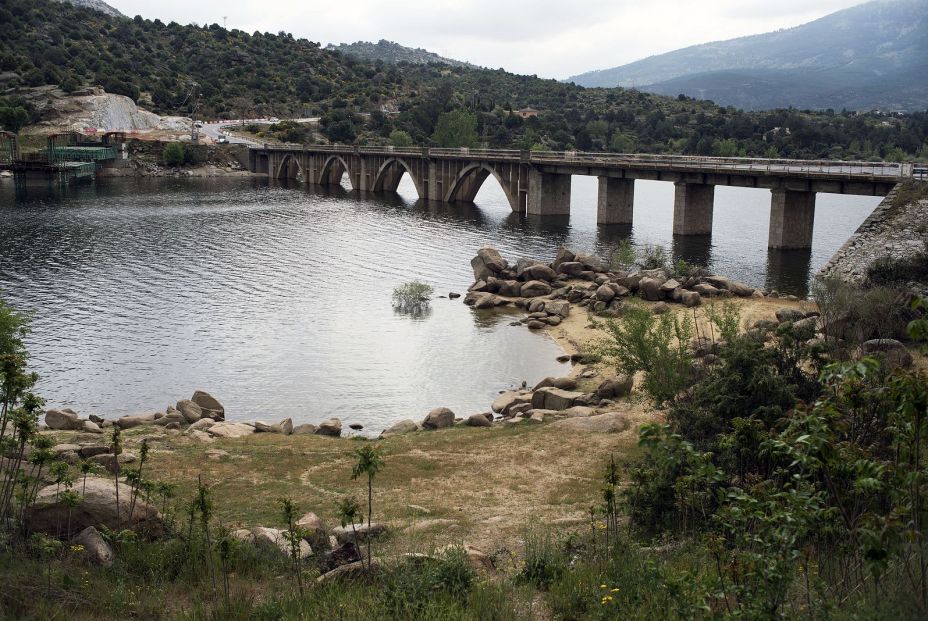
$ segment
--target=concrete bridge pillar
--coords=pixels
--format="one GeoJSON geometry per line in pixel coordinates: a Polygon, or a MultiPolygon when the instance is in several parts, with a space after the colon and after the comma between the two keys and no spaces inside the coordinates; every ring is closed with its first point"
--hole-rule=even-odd
{"type": "Polygon", "coordinates": [[[426,198],[431,201],[443,201],[443,185],[441,176],[442,172],[440,163],[432,160],[428,163],[427,197],[426,198]]]}
{"type": "Polygon", "coordinates": [[[570,213],[571,175],[546,173],[534,169],[529,172],[528,181],[528,190],[526,212],[531,215],[566,215],[570,213]]]}
{"type": "Polygon", "coordinates": [[[714,204],[714,185],[675,182],[673,229],[673,235],[706,235],[712,233],[713,212],[714,204]]]}
{"type": "Polygon", "coordinates": [[[621,179],[599,176],[597,221],[598,224],[632,224],[633,220],[634,188],[634,179],[621,179]]]}
{"type": "Polygon", "coordinates": [[[794,249],[811,248],[813,232],[815,205],[815,193],[808,191],[793,191],[775,187],[772,191],[768,245],[769,249],[794,249]]]}

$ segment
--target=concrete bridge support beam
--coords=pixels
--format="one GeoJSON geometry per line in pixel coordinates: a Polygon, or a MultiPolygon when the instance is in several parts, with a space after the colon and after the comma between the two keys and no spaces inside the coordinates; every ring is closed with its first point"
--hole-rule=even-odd
{"type": "Polygon", "coordinates": [[[529,171],[526,213],[532,215],[566,215],[570,213],[571,175],[551,173],[546,173],[536,170],[529,171]]]}
{"type": "Polygon", "coordinates": [[[597,224],[632,224],[633,220],[634,188],[634,179],[619,179],[600,176],[599,181],[597,218],[597,224]]]}
{"type": "Polygon", "coordinates": [[[714,186],[712,185],[677,182],[675,186],[675,192],[673,226],[673,235],[707,235],[712,233],[713,212],[714,204],[714,186]]]}
{"type": "Polygon", "coordinates": [[[813,232],[815,205],[815,193],[807,191],[795,191],[777,188],[772,190],[771,207],[768,243],[769,249],[800,249],[811,248],[813,232]]]}

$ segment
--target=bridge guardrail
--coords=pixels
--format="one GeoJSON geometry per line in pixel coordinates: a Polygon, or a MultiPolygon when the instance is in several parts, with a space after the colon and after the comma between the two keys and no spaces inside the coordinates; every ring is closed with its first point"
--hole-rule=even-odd
{"type": "Polygon", "coordinates": [[[502,149],[466,149],[417,147],[409,148],[378,146],[329,145],[265,145],[266,150],[291,150],[326,152],[345,154],[383,154],[412,157],[456,158],[467,157],[510,162],[640,168],[659,166],[671,170],[732,172],[800,174],[808,176],[882,177],[897,178],[914,176],[914,167],[902,163],[832,160],[812,160],[747,158],[651,154],[624,154],[577,152],[525,151],[502,149]]]}

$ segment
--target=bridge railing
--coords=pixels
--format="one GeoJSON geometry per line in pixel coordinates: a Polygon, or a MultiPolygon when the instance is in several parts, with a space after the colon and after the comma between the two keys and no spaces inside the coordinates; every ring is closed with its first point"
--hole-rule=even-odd
{"type": "Polygon", "coordinates": [[[909,177],[913,175],[912,167],[901,163],[834,160],[767,159],[763,158],[695,156],[654,154],[595,153],[570,151],[523,151],[507,149],[488,149],[370,146],[334,145],[265,145],[266,150],[326,152],[344,154],[390,154],[409,157],[430,157],[446,159],[469,158],[511,162],[570,165],[574,164],[594,167],[633,168],[659,167],[672,170],[727,173],[742,172],[800,174],[806,176],[886,177],[891,178],[909,177]]]}

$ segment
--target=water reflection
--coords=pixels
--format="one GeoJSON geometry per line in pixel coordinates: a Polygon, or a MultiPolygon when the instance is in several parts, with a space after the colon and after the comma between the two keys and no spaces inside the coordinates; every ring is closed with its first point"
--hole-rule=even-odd
{"type": "Polygon", "coordinates": [[[708,266],[712,265],[712,235],[674,235],[671,247],[671,255],[673,263],[684,261],[692,265],[703,266],[708,266]]]}
{"type": "Polygon", "coordinates": [[[769,290],[793,294],[802,297],[808,296],[809,288],[809,275],[812,258],[812,249],[801,249],[779,250],[769,249],[767,255],[767,273],[765,283],[765,287],[769,290]]]}

